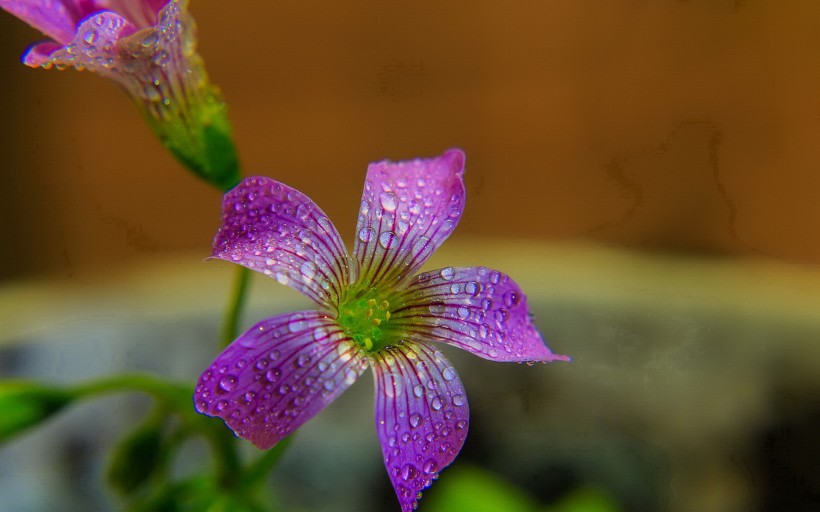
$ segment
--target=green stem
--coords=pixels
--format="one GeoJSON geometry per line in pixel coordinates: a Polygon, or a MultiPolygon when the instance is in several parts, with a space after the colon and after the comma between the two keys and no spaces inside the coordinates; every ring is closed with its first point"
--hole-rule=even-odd
{"type": "Polygon", "coordinates": [[[198,414],[193,408],[191,386],[169,382],[151,375],[139,374],[123,374],[98,379],[75,387],[70,391],[78,398],[85,398],[121,392],[145,392],[178,413],[183,421],[202,434],[210,444],[215,456],[218,479],[227,486],[235,485],[241,467],[241,463],[234,437],[221,421],[198,414]]]}
{"type": "Polygon", "coordinates": [[[226,312],[221,334],[221,346],[225,347],[231,343],[238,335],[238,328],[243,307],[245,305],[250,283],[250,270],[239,265],[235,278],[233,290],[226,312]]]}

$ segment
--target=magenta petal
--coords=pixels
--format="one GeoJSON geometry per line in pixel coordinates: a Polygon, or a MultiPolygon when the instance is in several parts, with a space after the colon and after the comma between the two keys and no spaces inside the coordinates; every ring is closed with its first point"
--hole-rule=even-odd
{"type": "Polygon", "coordinates": [[[447,268],[421,274],[409,285],[402,308],[394,312],[391,322],[400,323],[410,339],[441,341],[468,351],[483,358],[495,361],[537,362],[568,361],[569,357],[552,353],[531,321],[526,297],[516,283],[503,273],[482,267],[447,268]]]}
{"type": "Polygon", "coordinates": [[[462,179],[465,156],[460,150],[453,149],[436,158],[399,162],[383,161],[369,165],[363,194],[354,247],[355,257],[359,265],[359,280],[365,284],[377,284],[390,286],[413,275],[436,249],[455,229],[464,207],[465,193],[462,179]]]}
{"type": "Polygon", "coordinates": [[[71,41],[75,34],[76,24],[80,20],[73,5],[66,6],[64,2],[51,0],[0,0],[0,8],[15,16],[46,35],[62,44],[66,44],[71,41]]]}
{"type": "Polygon", "coordinates": [[[194,393],[196,410],[203,414],[221,417],[238,436],[249,440],[260,449],[268,449],[310,419],[352,384],[367,367],[367,362],[344,336],[334,321],[321,312],[308,311],[282,315],[260,322],[233,342],[200,377],[194,393]]]}
{"type": "Polygon", "coordinates": [[[389,349],[372,358],[376,385],[376,404],[375,411],[376,427],[387,471],[404,512],[415,509],[420,492],[431,484],[441,470],[453,461],[463,446],[469,426],[469,408],[460,378],[441,352],[423,342],[389,349]]]}
{"type": "Polygon", "coordinates": [[[338,232],[322,211],[310,198],[298,191],[269,178],[256,177],[246,179],[225,195],[223,202],[223,223],[214,240],[213,257],[234,262],[263,273],[305,294],[319,304],[329,308],[333,308],[348,282],[348,268],[346,252],[338,232]]]}

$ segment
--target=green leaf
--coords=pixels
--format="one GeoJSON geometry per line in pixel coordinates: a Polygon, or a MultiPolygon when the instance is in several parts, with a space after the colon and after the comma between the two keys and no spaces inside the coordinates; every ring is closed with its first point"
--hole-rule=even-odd
{"type": "Polygon", "coordinates": [[[615,500],[601,490],[591,487],[581,487],[572,492],[555,505],[542,509],[542,512],[619,512],[620,509],[615,500]]]}
{"type": "Polygon", "coordinates": [[[0,381],[0,443],[4,442],[16,435],[43,422],[59,411],[73,400],[73,395],[68,391],[34,382],[22,381],[0,381]]]}
{"type": "Polygon", "coordinates": [[[128,495],[140,489],[156,471],[160,469],[164,460],[162,423],[152,419],[136,429],[120,441],[114,449],[112,457],[109,464],[107,478],[111,486],[120,493],[128,495]]]}
{"type": "Polygon", "coordinates": [[[442,474],[441,479],[435,483],[422,499],[422,507],[427,512],[448,512],[464,510],[474,512],[532,512],[536,510],[537,504],[532,498],[522,491],[494,474],[476,467],[461,465],[449,470],[442,474]]]}

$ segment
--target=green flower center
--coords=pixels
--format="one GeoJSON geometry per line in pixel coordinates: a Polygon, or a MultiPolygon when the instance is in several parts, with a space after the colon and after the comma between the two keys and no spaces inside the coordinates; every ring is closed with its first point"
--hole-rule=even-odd
{"type": "Polygon", "coordinates": [[[361,294],[354,294],[353,298],[342,302],[339,307],[338,322],[346,334],[351,337],[358,346],[368,352],[374,352],[385,348],[392,337],[387,334],[388,328],[387,324],[391,316],[389,301],[375,289],[361,294]]]}

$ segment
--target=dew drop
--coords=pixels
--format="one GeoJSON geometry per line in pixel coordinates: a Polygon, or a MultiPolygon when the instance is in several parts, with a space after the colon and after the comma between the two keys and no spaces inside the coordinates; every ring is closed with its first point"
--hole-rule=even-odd
{"type": "Polygon", "coordinates": [[[258,370],[265,370],[267,367],[269,363],[267,359],[259,359],[256,363],[255,365],[258,370]]]}
{"type": "Polygon", "coordinates": [[[457,376],[455,369],[452,367],[448,367],[443,370],[442,375],[443,377],[446,381],[450,381],[454,380],[457,376]]]}
{"type": "Polygon", "coordinates": [[[454,405],[458,406],[462,406],[466,403],[466,399],[464,395],[460,394],[458,394],[453,396],[453,401],[454,405]]]}
{"type": "Polygon", "coordinates": [[[465,293],[466,293],[471,296],[475,297],[479,293],[480,289],[478,283],[471,281],[466,284],[464,288],[465,293]]]}
{"type": "Polygon", "coordinates": [[[228,407],[229,405],[228,401],[224,400],[220,400],[216,405],[216,409],[221,412],[225,411],[228,407]]]}
{"type": "Polygon", "coordinates": [[[292,333],[296,333],[304,330],[307,326],[307,322],[303,318],[299,317],[295,317],[290,320],[288,324],[288,330],[292,333]]]}
{"type": "Polygon", "coordinates": [[[521,298],[519,293],[512,291],[508,291],[504,296],[504,300],[507,307],[512,307],[518,304],[521,298]]]}
{"type": "Polygon", "coordinates": [[[379,236],[379,244],[385,249],[390,249],[395,246],[396,238],[397,240],[397,235],[391,231],[382,232],[379,236]]]}
{"type": "Polygon", "coordinates": [[[307,354],[302,354],[298,355],[296,362],[296,366],[302,368],[306,366],[310,361],[310,356],[307,354]]]}
{"type": "Polygon", "coordinates": [[[403,480],[406,481],[412,480],[418,476],[418,472],[417,468],[413,465],[408,463],[404,465],[401,469],[400,475],[403,480]]]}
{"type": "Polygon", "coordinates": [[[492,284],[498,284],[498,283],[500,279],[500,273],[496,271],[492,271],[490,274],[489,279],[492,284]]]}
{"type": "Polygon", "coordinates": [[[237,382],[237,378],[232,375],[226,375],[222,377],[219,383],[219,387],[226,392],[230,391],[235,388],[237,382]]]}
{"type": "Polygon", "coordinates": [[[83,36],[83,39],[87,44],[92,45],[97,41],[99,37],[97,32],[93,28],[86,31],[83,36]]]}
{"type": "Polygon", "coordinates": [[[461,291],[461,285],[458,283],[453,283],[450,288],[450,292],[455,295],[455,294],[459,294],[461,291]]]}
{"type": "Polygon", "coordinates": [[[375,234],[375,230],[370,227],[366,227],[359,230],[358,237],[361,242],[367,243],[372,239],[375,234]]]}
{"type": "Polygon", "coordinates": [[[427,474],[432,474],[436,472],[438,468],[438,466],[437,462],[433,459],[429,459],[423,464],[422,468],[423,472],[427,474]]]}
{"type": "Polygon", "coordinates": [[[470,314],[470,310],[466,307],[460,307],[457,309],[457,313],[460,319],[465,320],[469,318],[470,314]]]}
{"type": "Polygon", "coordinates": [[[388,212],[393,212],[397,209],[398,203],[397,197],[394,193],[390,192],[383,192],[380,196],[380,203],[383,209],[388,212]]]}
{"type": "Polygon", "coordinates": [[[423,422],[423,417],[418,413],[412,413],[409,418],[409,423],[411,427],[415,429],[416,428],[420,426],[423,422]]]}
{"type": "Polygon", "coordinates": [[[244,398],[245,402],[249,404],[253,401],[256,395],[254,392],[250,391],[246,393],[245,392],[244,398]]]}
{"type": "Polygon", "coordinates": [[[455,270],[451,267],[446,267],[440,271],[440,275],[443,279],[448,280],[448,281],[453,279],[455,275],[455,270]]]}
{"type": "Polygon", "coordinates": [[[280,370],[279,370],[275,368],[271,369],[266,372],[265,377],[267,381],[272,383],[276,382],[279,378],[281,374],[280,370]]]}
{"type": "Polygon", "coordinates": [[[331,380],[328,380],[323,383],[323,387],[326,391],[330,392],[331,391],[335,388],[335,381],[331,380]]]}
{"type": "Polygon", "coordinates": [[[413,391],[414,395],[418,398],[422,398],[424,391],[424,387],[420,384],[416,384],[418,385],[414,386],[413,391]]]}
{"type": "Polygon", "coordinates": [[[430,404],[433,409],[437,411],[440,411],[443,405],[441,398],[438,396],[434,396],[431,401],[430,404]]]}

